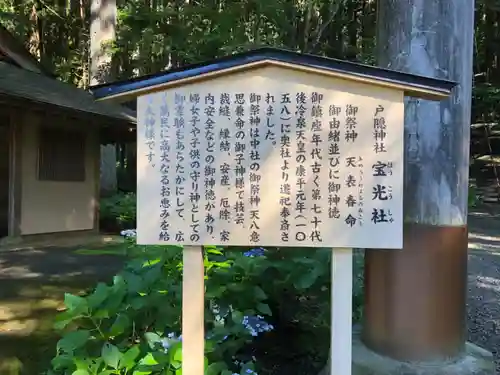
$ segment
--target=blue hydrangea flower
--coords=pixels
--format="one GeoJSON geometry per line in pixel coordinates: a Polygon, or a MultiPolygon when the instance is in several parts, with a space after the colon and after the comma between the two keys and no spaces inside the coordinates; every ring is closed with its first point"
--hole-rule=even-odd
{"type": "MultiPolygon", "coordinates": [[[[246,369],[244,374],[251,375],[259,375],[256,372],[250,369],[246,369]]],[[[244,365],[243,364],[243,362],[238,361],[234,361],[234,363],[238,366],[244,365]]],[[[241,375],[238,373],[234,373],[231,375],[241,375]]]]}
{"type": "Polygon", "coordinates": [[[165,336],[167,337],[162,338],[160,342],[166,353],[170,347],[177,342],[182,341],[182,335],[177,336],[176,333],[172,332],[169,333],[165,336]]]}
{"type": "Polygon", "coordinates": [[[259,333],[268,332],[272,331],[274,329],[273,325],[267,323],[262,316],[258,315],[259,316],[244,316],[242,323],[245,328],[249,331],[251,335],[255,337],[259,335],[259,333]]]}
{"type": "MultiPolygon", "coordinates": [[[[206,339],[212,339],[215,335],[212,333],[210,333],[206,335],[206,339]]],[[[222,338],[222,339],[217,342],[221,343],[224,342],[229,336],[227,335],[222,338]]]]}
{"type": "Polygon", "coordinates": [[[244,256],[249,257],[255,257],[264,256],[265,254],[265,249],[261,247],[258,247],[245,252],[244,251],[244,256]]]}
{"type": "MultiPolygon", "coordinates": [[[[269,324],[265,321],[263,316],[259,315],[255,316],[243,316],[242,324],[248,331],[252,336],[258,336],[259,333],[268,332],[274,329],[273,325],[269,324]]],[[[220,307],[217,303],[212,301],[211,304],[211,309],[215,316],[215,321],[220,324],[224,324],[225,319],[232,310],[232,306],[229,306],[229,309],[222,314],[220,307]]],[[[227,336],[222,339],[222,341],[226,340],[227,336]]]]}
{"type": "Polygon", "coordinates": [[[137,235],[137,230],[135,229],[126,229],[128,230],[123,230],[120,232],[121,236],[124,236],[126,238],[135,238],[137,235]]]}
{"type": "Polygon", "coordinates": [[[170,340],[166,338],[163,338],[161,341],[162,346],[165,351],[166,352],[167,352],[171,345],[170,340]]]}

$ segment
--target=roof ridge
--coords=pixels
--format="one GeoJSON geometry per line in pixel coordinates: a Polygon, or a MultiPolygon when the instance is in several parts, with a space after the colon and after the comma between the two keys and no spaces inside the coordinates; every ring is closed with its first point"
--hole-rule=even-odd
{"type": "Polygon", "coordinates": [[[106,99],[129,100],[133,97],[143,95],[149,91],[159,90],[162,85],[166,87],[175,82],[191,82],[209,76],[214,77],[220,74],[229,74],[244,68],[250,69],[258,66],[262,67],[265,63],[303,70],[318,74],[324,73],[342,78],[360,81],[368,81],[373,84],[397,86],[412,96],[432,98],[447,96],[456,84],[454,82],[433,77],[426,77],[358,63],[321,56],[300,53],[285,49],[272,47],[260,47],[249,51],[232,54],[208,61],[188,65],[153,74],[121,81],[91,86],[90,90],[97,99],[106,99]]]}
{"type": "Polygon", "coordinates": [[[73,84],[59,80],[59,79],[23,69],[4,62],[0,62],[0,94],[14,97],[23,98],[31,101],[54,105],[82,112],[91,113],[117,119],[125,120],[132,123],[136,121],[135,117],[135,112],[123,106],[112,103],[101,103],[97,102],[91,93],[87,90],[80,88],[73,84]]]}

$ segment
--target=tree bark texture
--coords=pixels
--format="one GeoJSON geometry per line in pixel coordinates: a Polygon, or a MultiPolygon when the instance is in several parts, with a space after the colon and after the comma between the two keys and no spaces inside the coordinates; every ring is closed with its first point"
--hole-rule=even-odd
{"type": "Polygon", "coordinates": [[[467,259],[467,229],[470,119],[471,115],[472,61],[474,25],[474,0],[386,0],[378,2],[378,59],[380,67],[426,76],[456,81],[458,85],[449,99],[439,102],[410,98],[405,99],[405,131],[404,250],[367,250],[365,258],[365,323],[363,329],[363,341],[372,350],[399,360],[433,360],[458,356],[465,346],[465,318],[467,259]]]}
{"type": "MultiPolygon", "coordinates": [[[[116,19],[117,15],[116,0],[92,0],[91,5],[91,10],[90,33],[91,38],[90,49],[90,80],[92,85],[106,82],[110,80],[111,64],[111,54],[109,50],[110,43],[114,41],[116,37],[116,19]]],[[[101,194],[111,194],[117,191],[116,145],[103,145],[101,148],[101,172],[100,176],[101,194]]]]}
{"type": "Polygon", "coordinates": [[[467,221],[467,208],[472,80],[472,62],[474,23],[474,0],[385,0],[378,3],[377,37],[378,63],[382,67],[420,75],[451,80],[459,83],[450,99],[438,103],[412,98],[407,98],[405,110],[405,218],[408,222],[435,225],[465,225],[467,221]]]}

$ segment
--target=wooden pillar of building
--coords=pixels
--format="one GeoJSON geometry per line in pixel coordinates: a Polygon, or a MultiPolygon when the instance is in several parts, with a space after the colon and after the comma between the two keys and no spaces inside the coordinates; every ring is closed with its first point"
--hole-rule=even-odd
{"type": "Polygon", "coordinates": [[[417,99],[408,99],[405,104],[405,221],[403,250],[367,250],[365,262],[366,296],[365,319],[362,336],[365,346],[379,353],[398,360],[429,360],[457,356],[463,350],[466,338],[467,224],[467,204],[471,103],[474,0],[385,0],[379,2],[377,26],[378,30],[379,66],[400,71],[451,80],[459,83],[450,99],[440,102],[433,102],[417,99]]]}
{"type": "Polygon", "coordinates": [[[9,188],[8,227],[8,237],[17,237],[21,235],[21,215],[22,193],[22,187],[23,179],[22,170],[23,138],[22,133],[25,120],[25,116],[11,113],[9,117],[9,188]]]}

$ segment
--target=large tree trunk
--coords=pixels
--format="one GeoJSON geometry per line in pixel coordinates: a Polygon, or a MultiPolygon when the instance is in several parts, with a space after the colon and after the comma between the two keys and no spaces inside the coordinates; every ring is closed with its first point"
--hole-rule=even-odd
{"type": "MultiPolygon", "coordinates": [[[[453,80],[459,83],[451,98],[440,103],[408,98],[405,104],[405,228],[404,249],[387,251],[367,250],[365,256],[365,317],[362,340],[369,349],[394,359],[405,361],[448,358],[460,355],[465,345],[465,311],[467,248],[466,232],[471,94],[474,2],[470,0],[386,0],[378,2],[377,39],[380,67],[427,76],[453,80]]],[[[321,372],[325,375],[329,373],[328,366],[321,372]]]]}
{"type": "MultiPolygon", "coordinates": [[[[90,52],[90,73],[91,85],[104,83],[110,80],[111,66],[111,54],[109,51],[109,44],[115,40],[116,16],[117,12],[116,5],[116,0],[92,0],[91,7],[91,20],[90,31],[91,35],[90,52]]],[[[116,149],[115,145],[103,145],[101,148],[101,177],[100,181],[101,187],[101,194],[111,194],[117,191],[117,177],[116,154],[116,149]]]]}
{"type": "Polygon", "coordinates": [[[402,251],[367,250],[365,258],[366,285],[365,324],[363,328],[363,340],[369,348],[390,357],[404,361],[452,358],[463,353],[466,337],[467,230],[470,120],[471,116],[472,66],[474,23],[474,0],[386,0],[378,3],[378,63],[382,67],[425,76],[457,81],[458,85],[449,99],[441,102],[434,102],[410,98],[405,102],[405,128],[404,247],[402,251]]]}

